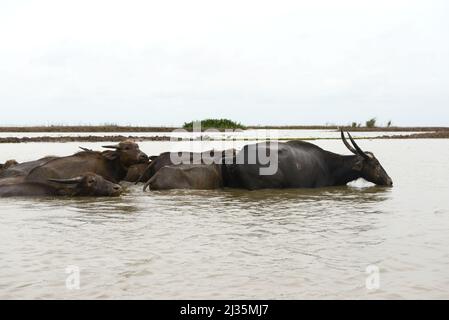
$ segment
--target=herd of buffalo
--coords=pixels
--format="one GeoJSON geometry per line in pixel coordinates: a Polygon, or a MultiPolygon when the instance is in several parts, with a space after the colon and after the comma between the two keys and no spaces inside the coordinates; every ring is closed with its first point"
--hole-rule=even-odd
{"type": "Polygon", "coordinates": [[[73,155],[61,157],[50,156],[30,162],[18,163],[12,159],[0,165],[0,197],[26,196],[30,197],[43,196],[119,196],[123,191],[120,181],[144,182],[144,190],[189,189],[202,189],[237,188],[251,190],[273,188],[314,188],[330,186],[341,186],[359,178],[363,178],[377,185],[392,186],[392,180],[372,153],[363,151],[349,134],[350,144],[342,131],[342,141],[353,155],[340,155],[324,150],[313,144],[302,141],[291,141],[283,143],[263,143],[247,145],[241,150],[213,151],[205,153],[182,153],[181,162],[173,163],[179,154],[167,152],[154,157],[148,157],[134,141],[124,141],[116,145],[104,146],[107,150],[102,152],[85,149],[73,155]],[[256,158],[252,159],[250,155],[256,152],[267,155],[276,153],[276,170],[271,174],[261,174],[261,170],[269,165],[256,158]],[[211,161],[206,162],[202,160],[206,154],[211,161]],[[199,163],[191,160],[200,159],[199,163]]]}

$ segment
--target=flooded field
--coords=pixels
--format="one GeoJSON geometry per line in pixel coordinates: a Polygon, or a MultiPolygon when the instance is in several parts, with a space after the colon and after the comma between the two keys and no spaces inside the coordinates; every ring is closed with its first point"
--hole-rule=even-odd
{"type": "MultiPolygon", "coordinates": [[[[0,199],[0,299],[30,298],[178,299],[189,298],[216,299],[294,299],[437,298],[449,298],[449,140],[430,140],[362,140],[359,146],[374,152],[394,181],[394,188],[380,188],[360,180],[345,187],[310,190],[268,190],[251,192],[242,190],[142,192],[141,186],[127,185],[127,192],[119,198],[61,199],[0,199]],[[80,289],[71,290],[66,285],[68,267],[78,267],[80,272],[80,289]],[[379,269],[379,288],[367,289],[367,269],[371,266],[379,269]]],[[[30,144],[0,144],[0,163],[8,159],[31,160],[46,155],[63,155],[75,153],[80,145],[97,150],[105,143],[30,143],[30,144]]],[[[140,144],[142,150],[151,155],[170,150],[186,150],[191,144],[171,144],[167,142],[145,142],[140,144]]],[[[331,151],[347,155],[346,147],[339,140],[319,140],[313,143],[331,151]]],[[[231,142],[196,143],[195,148],[232,147],[231,142]]]]}

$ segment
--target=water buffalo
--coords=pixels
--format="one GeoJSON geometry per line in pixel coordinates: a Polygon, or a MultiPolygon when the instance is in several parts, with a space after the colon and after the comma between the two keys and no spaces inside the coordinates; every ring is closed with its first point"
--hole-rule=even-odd
{"type": "MultiPolygon", "coordinates": [[[[9,166],[3,168],[4,170],[0,170],[0,179],[12,177],[25,176],[33,169],[48,162],[49,161],[57,158],[59,157],[52,156],[48,156],[34,161],[24,162],[19,164],[13,160],[9,160],[11,161],[9,166]]],[[[8,163],[7,161],[4,166],[8,163]]]]}
{"type": "Polygon", "coordinates": [[[20,183],[26,180],[24,176],[11,176],[13,177],[9,177],[1,178],[0,181],[0,185],[15,184],[20,183]]]}
{"type": "Polygon", "coordinates": [[[351,181],[362,178],[381,186],[392,186],[393,182],[372,152],[364,152],[355,142],[349,133],[348,134],[353,146],[350,145],[341,130],[341,137],[345,145],[354,154],[350,156],[340,155],[324,150],[313,144],[302,141],[291,141],[286,143],[270,144],[256,144],[245,146],[235,159],[235,164],[222,165],[224,183],[225,187],[244,188],[251,190],[269,188],[313,188],[345,185],[351,181]],[[277,169],[274,174],[262,175],[260,170],[268,167],[267,163],[262,164],[258,159],[252,162],[248,161],[249,157],[257,152],[267,155],[271,153],[277,153],[277,169]]]}
{"type": "Polygon", "coordinates": [[[15,160],[9,160],[4,163],[5,164],[0,164],[0,173],[5,170],[13,166],[18,165],[18,162],[15,160]]]}
{"type": "Polygon", "coordinates": [[[149,172],[146,170],[153,160],[157,158],[157,157],[152,156],[154,157],[150,157],[150,161],[145,163],[141,163],[130,166],[127,172],[127,173],[126,177],[122,180],[129,182],[139,182],[140,180],[144,181],[148,181],[150,178],[148,175],[149,172]]]}
{"type": "Polygon", "coordinates": [[[204,164],[194,165],[182,165],[166,166],[157,171],[157,173],[144,185],[144,192],[149,186],[151,190],[185,189],[209,190],[222,188],[223,184],[221,170],[221,166],[216,164],[208,165],[204,164]]]}
{"type": "Polygon", "coordinates": [[[87,172],[92,172],[110,181],[117,183],[125,178],[129,167],[135,164],[148,162],[148,156],[140,150],[138,145],[131,141],[125,141],[113,146],[104,146],[104,148],[110,148],[115,150],[99,152],[88,150],[77,153],[71,156],[57,158],[37,167],[30,171],[26,178],[27,181],[46,181],[51,178],[56,179],[71,178],[79,176],[87,172]]]}
{"type": "Polygon", "coordinates": [[[12,166],[18,165],[18,162],[15,160],[9,160],[4,163],[5,164],[0,164],[0,169],[6,169],[12,166]]]}
{"type": "Polygon", "coordinates": [[[149,165],[149,163],[145,163],[141,164],[137,164],[130,166],[124,179],[122,180],[129,182],[135,182],[139,181],[140,177],[142,177],[142,179],[149,178],[145,175],[143,175],[149,165]]]}
{"type": "Polygon", "coordinates": [[[121,186],[106,180],[100,176],[92,173],[86,173],[81,176],[69,179],[49,179],[48,182],[30,182],[24,181],[12,184],[8,184],[0,185],[0,197],[29,197],[52,196],[118,196],[121,194],[122,190],[121,186]]]}
{"type": "Polygon", "coordinates": [[[202,164],[209,165],[213,163],[217,164],[221,163],[221,159],[225,156],[235,156],[236,150],[232,149],[227,150],[223,151],[212,150],[200,153],[190,152],[166,152],[161,154],[157,157],[155,157],[148,167],[143,173],[137,182],[144,182],[148,181],[162,168],[166,166],[178,165],[183,164],[202,164]],[[172,160],[176,160],[175,162],[172,160]]]}

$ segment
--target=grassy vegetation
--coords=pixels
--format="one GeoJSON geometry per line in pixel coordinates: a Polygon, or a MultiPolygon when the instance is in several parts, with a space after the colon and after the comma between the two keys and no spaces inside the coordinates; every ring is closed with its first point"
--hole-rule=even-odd
{"type": "Polygon", "coordinates": [[[23,143],[42,142],[49,143],[47,142],[56,143],[81,142],[118,142],[126,140],[132,140],[137,142],[148,141],[170,141],[170,137],[166,136],[127,136],[123,135],[105,136],[93,136],[63,136],[53,137],[49,136],[33,137],[0,137],[0,143],[23,143]]]}
{"type": "Polygon", "coordinates": [[[394,126],[390,127],[376,127],[368,128],[359,124],[355,123],[355,125],[353,124],[341,126],[334,125],[324,126],[248,126],[247,129],[262,129],[285,130],[340,130],[340,128],[346,131],[363,132],[380,132],[384,131],[393,132],[418,132],[441,131],[449,131],[449,127],[398,127],[394,126]]]}
{"type": "Polygon", "coordinates": [[[16,127],[10,126],[6,127],[0,127],[0,132],[65,132],[69,133],[70,132],[170,132],[174,130],[180,128],[172,127],[164,127],[130,126],[121,126],[113,124],[106,124],[102,125],[95,125],[91,126],[87,125],[79,126],[52,125],[48,126],[20,126],[16,127]]]}
{"type": "MultiPolygon", "coordinates": [[[[401,127],[393,126],[390,122],[384,126],[367,127],[355,122],[343,126],[333,125],[316,125],[312,126],[308,125],[284,126],[245,126],[239,123],[224,119],[220,120],[210,119],[202,122],[202,129],[215,128],[220,130],[229,129],[264,129],[287,130],[338,130],[341,128],[347,131],[361,132],[366,131],[377,131],[408,132],[412,131],[416,132],[445,131],[449,131],[449,127],[401,127]]],[[[180,129],[180,127],[164,127],[142,126],[123,126],[111,124],[97,125],[69,126],[61,125],[39,126],[8,126],[0,127],[0,132],[33,133],[48,133],[52,132],[65,133],[81,132],[79,133],[92,132],[102,132],[109,133],[113,132],[120,133],[127,132],[125,133],[134,132],[138,133],[149,132],[171,132],[176,129],[180,129]]],[[[185,129],[192,130],[193,122],[183,124],[185,129]]]]}
{"type": "Polygon", "coordinates": [[[227,129],[234,129],[232,130],[241,129],[243,130],[247,128],[246,127],[240,123],[227,119],[207,119],[199,121],[195,121],[184,123],[183,128],[187,130],[193,130],[194,123],[195,124],[200,124],[202,130],[211,129],[216,129],[220,130],[227,129]]]}
{"type": "Polygon", "coordinates": [[[369,128],[375,128],[376,126],[377,119],[375,118],[373,118],[367,121],[366,122],[366,127],[369,128]]]}

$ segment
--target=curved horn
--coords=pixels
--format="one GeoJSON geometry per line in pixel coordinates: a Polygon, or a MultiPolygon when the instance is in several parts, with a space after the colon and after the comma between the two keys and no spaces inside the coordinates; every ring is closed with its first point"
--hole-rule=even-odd
{"type": "Polygon", "coordinates": [[[118,145],[109,145],[107,146],[102,146],[103,148],[114,149],[120,149],[120,146],[118,145]]]}
{"type": "Polygon", "coordinates": [[[79,177],[77,177],[69,179],[47,179],[47,181],[52,182],[63,184],[76,184],[80,183],[83,179],[83,177],[81,176],[79,177]]]}
{"type": "Polygon", "coordinates": [[[365,158],[370,158],[356,143],[352,137],[349,132],[347,132],[349,137],[357,152],[357,153],[365,158]]]}
{"type": "Polygon", "coordinates": [[[343,129],[341,129],[341,136],[342,140],[345,145],[352,153],[356,155],[358,154],[356,150],[349,144],[345,137],[343,129]]]}
{"type": "Polygon", "coordinates": [[[143,191],[146,192],[146,191],[149,187],[152,181],[154,180],[154,176],[152,177],[144,184],[143,191]]]}
{"type": "Polygon", "coordinates": [[[136,186],[139,182],[143,182],[142,180],[143,178],[154,164],[154,160],[155,160],[160,156],[150,156],[149,158],[150,162],[146,169],[143,172],[139,177],[135,183],[136,186]]]}
{"type": "Polygon", "coordinates": [[[80,149],[86,152],[95,152],[93,150],[79,146],[80,149]]]}

